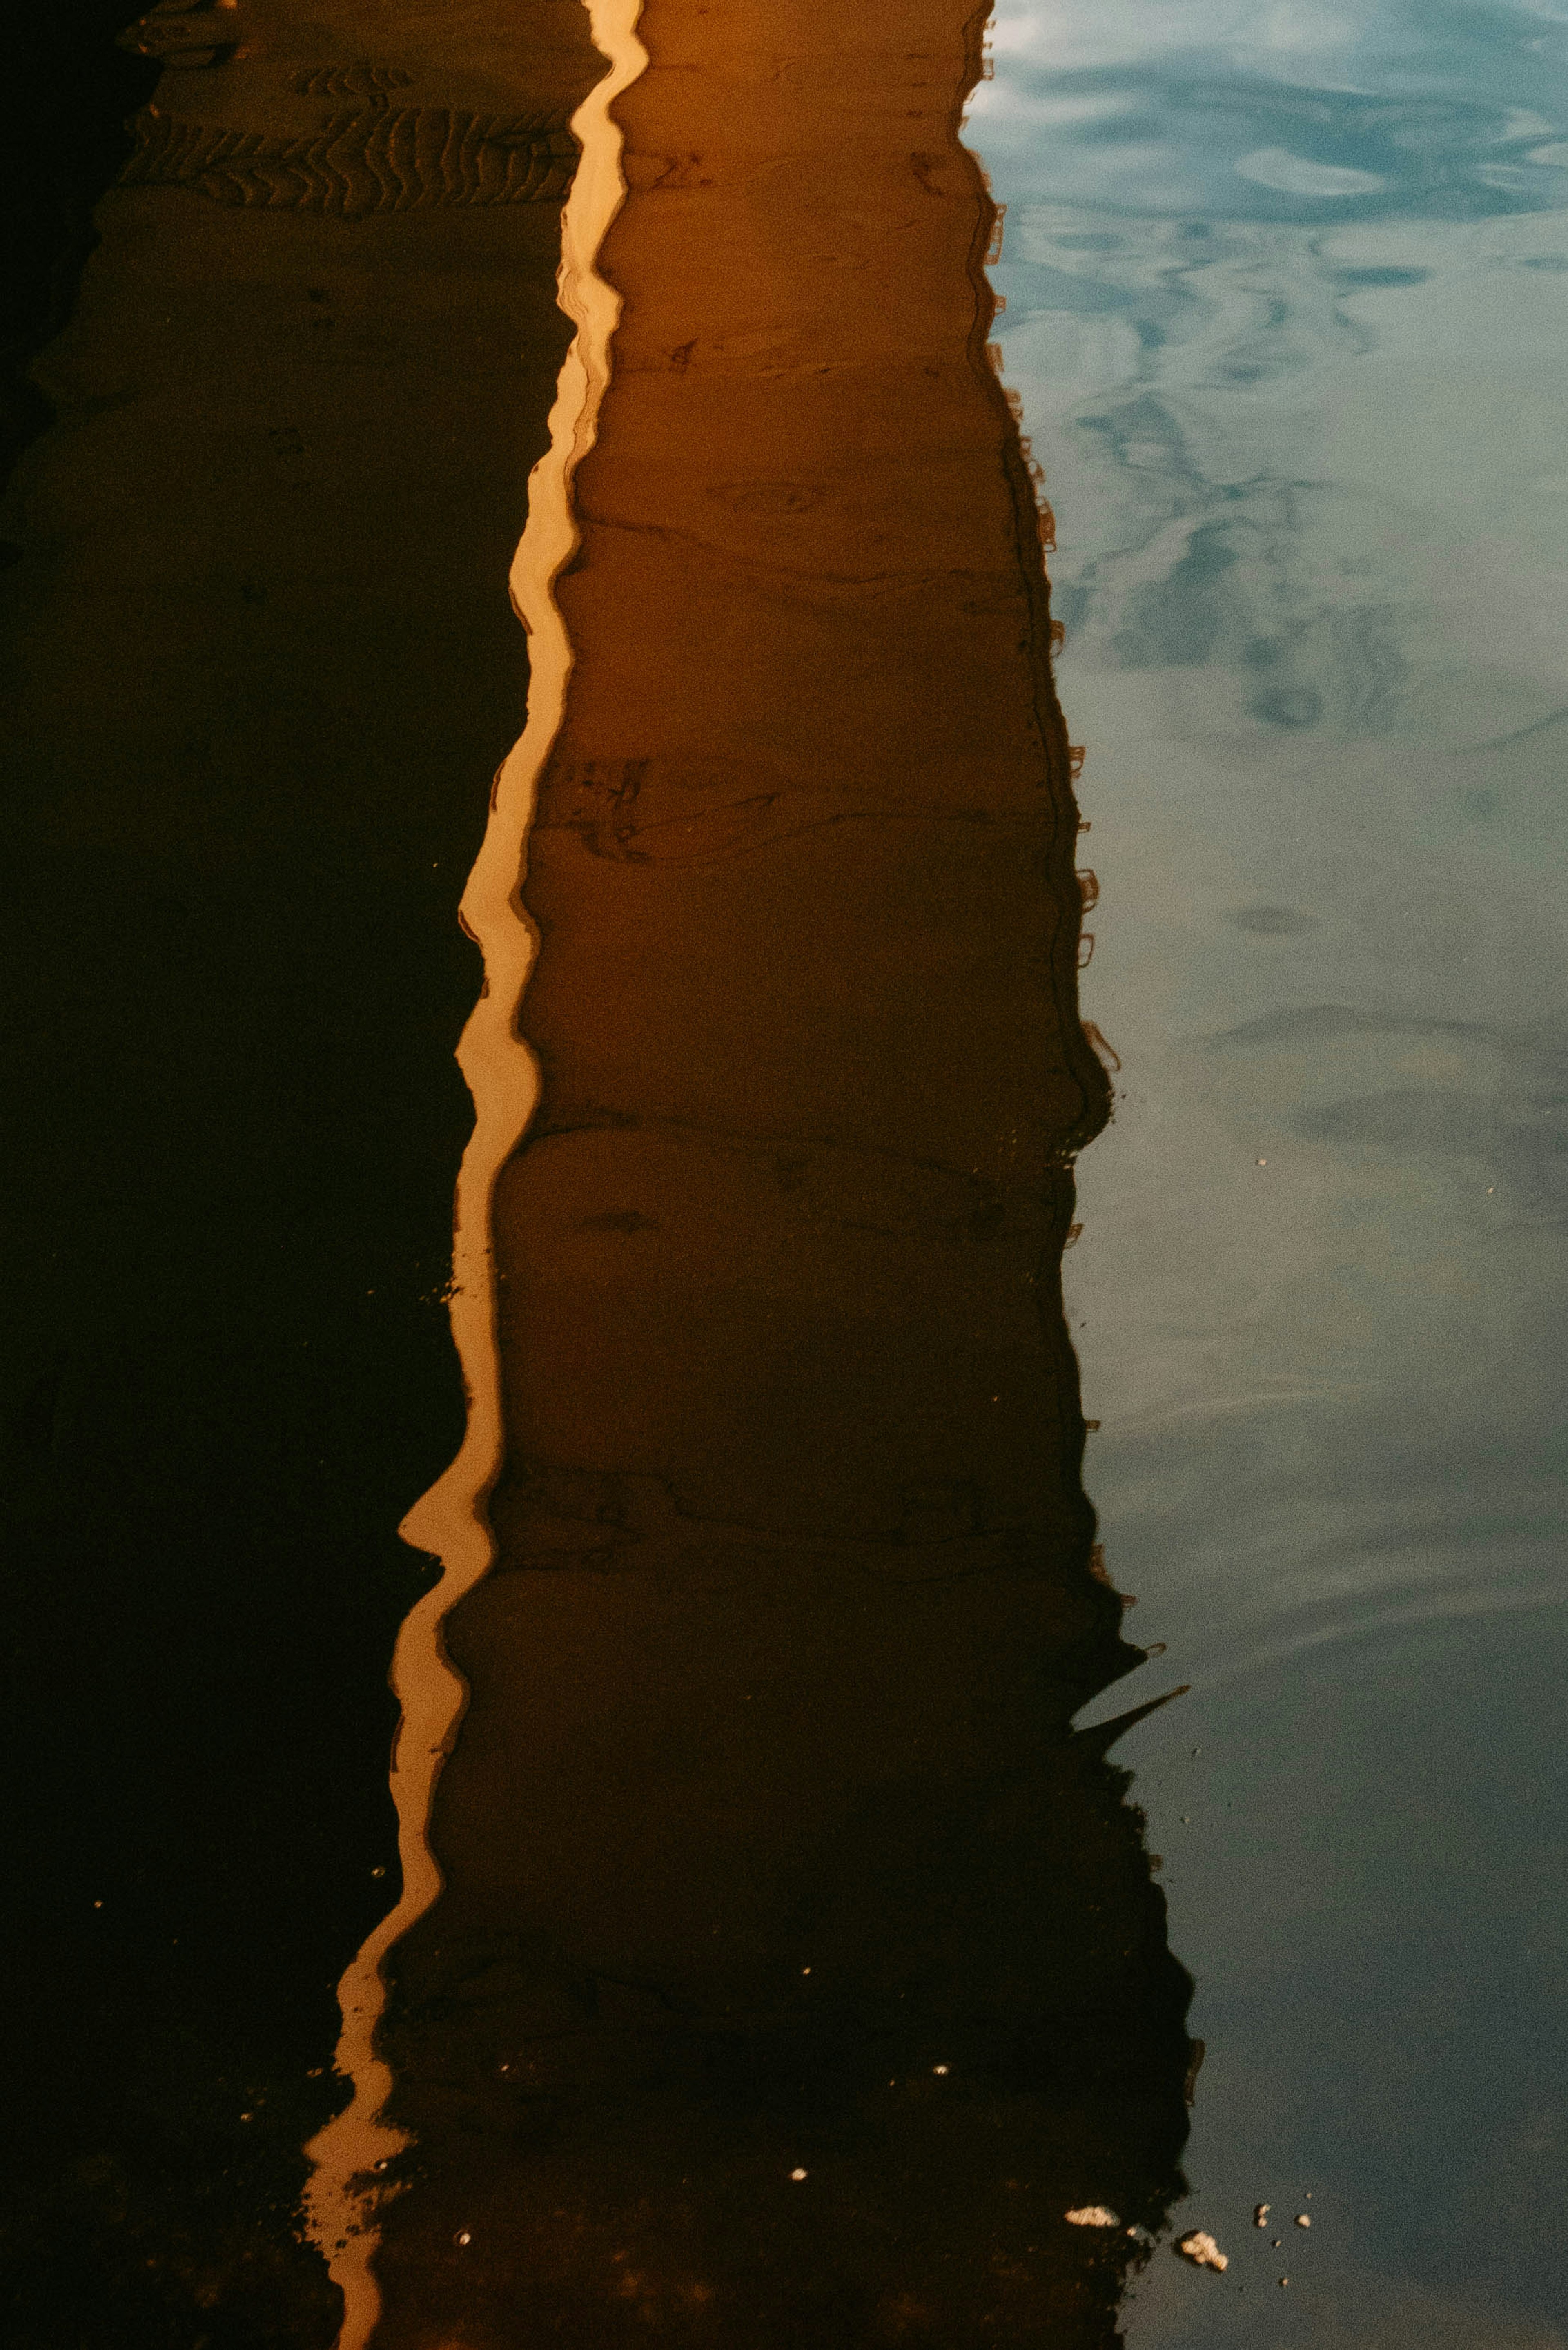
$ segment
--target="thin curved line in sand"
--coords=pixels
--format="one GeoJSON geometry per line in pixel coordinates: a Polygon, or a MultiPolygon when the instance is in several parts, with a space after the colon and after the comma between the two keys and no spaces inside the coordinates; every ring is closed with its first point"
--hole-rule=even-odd
{"type": "Polygon", "coordinates": [[[586,0],[593,41],[610,67],[572,120],[582,154],[564,212],[557,299],[577,328],[558,379],[548,450],[531,475],[526,525],[511,571],[512,599],[529,635],[530,681],[525,729],[497,775],[486,832],[461,904],[461,920],[483,953],[484,983],[457,1051],[476,1114],[457,1180],[451,1323],[469,1399],[464,1441],[448,1471],[410,1513],[400,1530],[409,1544],[440,1556],[442,1574],[401,1625],[389,1677],[402,1711],[389,1779],[400,1824],[400,1899],[358,1951],[339,1983],[342,2026],[334,2068],[353,2085],[349,2106],[306,2147],[314,2168],[303,2201],[306,2226],[345,2298],[337,2350],[365,2350],[381,2314],[376,2275],[378,2175],[411,2140],[381,2116],[393,2080],[374,2043],[387,1998],[381,1966],[388,1953],[439,1896],[442,1879],[427,1836],[434,1787],[466,1708],[467,1687],[444,1653],[442,1622],[452,1608],[489,1570],[494,1552],[486,1503],[503,1462],[503,1431],[492,1233],[492,1201],[499,1174],[525,1130],[538,1098],[538,1068],[515,1024],[537,945],[519,894],[539,775],[562,723],[573,655],[553,583],[579,541],[571,501],[573,471],[594,441],[621,302],[595,268],[602,241],[625,195],[620,134],[609,109],[649,62],[635,32],[642,0],[586,0]]]}

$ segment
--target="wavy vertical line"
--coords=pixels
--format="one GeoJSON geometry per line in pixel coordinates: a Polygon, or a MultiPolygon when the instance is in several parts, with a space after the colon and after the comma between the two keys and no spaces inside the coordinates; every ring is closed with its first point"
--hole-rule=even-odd
{"type": "Polygon", "coordinates": [[[357,1953],[337,1987],[342,2021],[334,2069],[352,2085],[350,2104],[306,2147],[314,2168],[303,2199],[306,2223],[345,2300],[337,2350],[365,2350],[380,2317],[376,2275],[378,2173],[411,2143],[410,2135],[382,2118],[393,2075],[374,2044],[387,1999],[382,1966],[390,1950],[437,1898],[443,1881],[428,1837],[433,1791],[467,1704],[467,1686],[446,1655],[441,1627],[452,1607],[486,1575],[495,1553],[486,1506],[503,1463],[504,1441],[492,1216],[495,1182],[530,1121],[539,1096],[538,1065],[516,1026],[538,940],[521,900],[524,855],[540,774],[563,721],[573,653],[553,585],[579,542],[572,502],[573,473],[595,440],[621,300],[596,269],[601,244],[625,196],[620,132],[609,109],[649,62],[636,32],[642,0],[586,0],[592,38],[610,68],[571,120],[581,157],[563,213],[557,300],[576,328],[561,369],[549,421],[549,447],[530,475],[526,524],[509,575],[513,603],[529,637],[530,675],[525,729],[496,775],[486,831],[460,906],[461,920],[483,955],[483,987],[456,1053],[474,1105],[474,1125],[457,1176],[451,1323],[467,1393],[466,1434],[453,1463],[402,1522],[403,1539],[440,1557],[441,1576],[403,1620],[389,1676],[401,1711],[389,1778],[399,1822],[401,1898],[357,1953]]]}

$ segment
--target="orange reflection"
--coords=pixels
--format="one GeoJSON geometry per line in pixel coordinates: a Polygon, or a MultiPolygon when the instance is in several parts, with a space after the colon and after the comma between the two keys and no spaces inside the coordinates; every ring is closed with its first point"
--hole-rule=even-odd
{"type": "Polygon", "coordinates": [[[619,213],[604,86],[569,211],[563,296],[580,321],[514,584],[535,662],[528,732],[506,767],[464,915],[485,951],[488,992],[463,1042],[477,1123],[459,1195],[457,1333],[472,1398],[464,1452],[407,1528],[446,1568],[399,1646],[406,1897],[345,1986],[350,2113],[317,2141],[317,2229],[340,2253],[354,2344],[681,2341],[766,2345],[1107,2340],[1134,2237],[1067,2226],[1069,2208],[1159,2222],[1183,2132],[1184,1991],[1124,1783],[1070,1717],[1132,1663],[1116,1595],[1092,1567],[1076,1369],[1060,1305],[1075,1151],[1106,1118],[1108,1080],[1076,1014],[1082,905],[1069,746],[1055,698],[1035,471],[987,352],[994,208],[958,130],[982,24],[950,0],[903,0],[868,23],[808,0],[722,11],[656,0],[639,27],[651,63],[632,83],[630,18],[594,23],[617,67],[628,200],[619,213]],[[380,2320],[352,2191],[372,2160],[403,2190],[379,2215],[380,2320]]]}

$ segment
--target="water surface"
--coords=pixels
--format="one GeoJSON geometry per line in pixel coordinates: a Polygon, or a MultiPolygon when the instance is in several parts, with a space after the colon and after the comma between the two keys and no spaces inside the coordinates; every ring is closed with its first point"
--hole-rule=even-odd
{"type": "Polygon", "coordinates": [[[1199,2212],[1238,2258],[1198,2296],[1158,2262],[1128,2311],[1131,2341],[1557,2342],[1565,2306],[1554,2235],[1564,2151],[1562,1867],[1563,806],[1568,714],[1564,338],[1568,330],[1568,23],[1552,7],[1100,7],[1003,10],[969,129],[1008,208],[999,338],[1057,510],[1063,703],[1088,754],[1083,794],[1102,891],[1084,1005],[1123,1057],[1114,1126],[1085,1157],[1067,1295],[1095,1436],[1086,1469],[1113,1573],[1192,1696],[1127,1738],[1208,2046],[1187,2163],[1199,2212]],[[1250,2228],[1255,2199],[1314,2228],[1250,2228]]]}
{"type": "Polygon", "coordinates": [[[1037,7],[982,26],[957,0],[645,8],[647,61],[582,170],[625,173],[556,298],[560,204],[604,58],[576,5],[247,1],[156,13],[130,46],[163,69],[37,391],[53,408],[8,504],[10,1265],[5,1374],[16,1669],[7,1726],[23,1914],[7,2336],[26,2350],[353,2345],[860,2350],[877,2343],[1561,2348],[1562,2049],[1561,856],[1566,24],[1545,8],[1037,7]],[[384,1679],[399,1618],[446,1711],[410,1702],[389,1805],[384,1679]],[[452,1053],[481,982],[459,899],[488,972],[464,1060],[480,1117],[452,1260],[450,1202],[471,1113],[452,1053]],[[1220,2237],[1222,2275],[1173,2256],[1189,2226],[1220,2237]]]}

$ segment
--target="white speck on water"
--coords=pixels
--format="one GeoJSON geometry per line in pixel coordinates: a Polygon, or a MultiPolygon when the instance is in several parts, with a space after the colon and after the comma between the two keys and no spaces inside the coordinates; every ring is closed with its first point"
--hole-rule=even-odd
{"type": "Polygon", "coordinates": [[[1255,1162],[1258,1167],[1262,1168],[1266,1167],[1268,1163],[1266,1158],[1259,1158],[1255,1162]]]}
{"type": "Polygon", "coordinates": [[[792,2180],[797,2183],[805,2180],[808,2175],[807,2171],[802,2168],[796,2168],[791,2171],[790,2176],[792,2180]]]}
{"type": "Polygon", "coordinates": [[[938,2064],[932,2067],[933,2074],[938,2076],[944,2076],[948,2074],[950,2068],[946,2064],[938,2064]]]}
{"type": "Polygon", "coordinates": [[[1300,2228],[1310,2228],[1312,2223],[1310,2215],[1303,2213],[1296,2216],[1295,2224],[1300,2228]]]}
{"type": "Polygon", "coordinates": [[[1254,2209],[1254,2224],[1261,2229],[1266,2224],[1270,2208],[1266,2202],[1261,2202],[1254,2209]]]}
{"type": "Polygon", "coordinates": [[[466,2246],[472,2242],[472,2233],[465,2230],[457,2234],[455,2241],[459,2246],[466,2246]]]}
{"type": "Polygon", "coordinates": [[[1069,2210],[1064,2215],[1066,2223],[1080,2227],[1114,2228],[1120,2225],[1118,2215],[1108,2208],[1101,2206],[1087,2206],[1069,2210]]]}
{"type": "Polygon", "coordinates": [[[1176,2248],[1181,2255],[1196,2265],[1210,2267],[1223,2272],[1229,2266],[1228,2256],[1221,2252],[1211,2234],[1205,2230],[1195,2230],[1181,2239],[1176,2248]]]}

